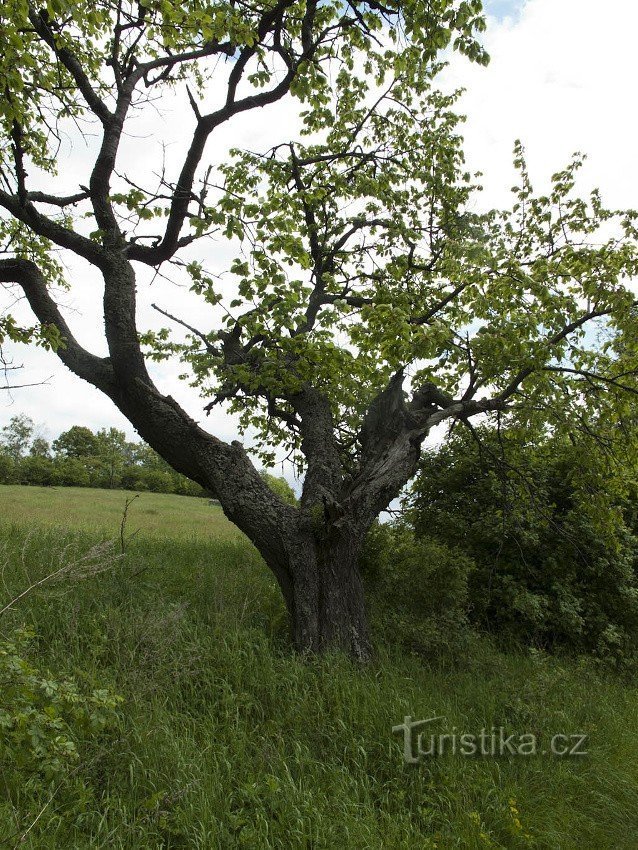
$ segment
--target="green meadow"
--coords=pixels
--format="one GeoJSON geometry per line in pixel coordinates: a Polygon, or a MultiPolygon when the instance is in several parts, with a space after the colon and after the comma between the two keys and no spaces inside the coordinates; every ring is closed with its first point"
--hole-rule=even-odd
{"type": "Polygon", "coordinates": [[[0,847],[52,850],[181,848],[275,850],[471,850],[529,848],[538,850],[635,850],[638,846],[638,685],[588,660],[562,659],[535,652],[502,652],[478,637],[454,660],[408,654],[379,630],[375,662],[363,669],[337,655],[307,662],[289,648],[285,613],[276,587],[252,545],[205,499],[144,493],[128,506],[122,554],[120,532],[126,492],[5,486],[0,487],[0,608],[24,593],[0,618],[0,847]],[[391,731],[407,714],[415,718],[443,717],[431,725],[435,732],[478,734],[483,728],[535,735],[541,746],[535,755],[464,755],[447,751],[405,764],[402,736],[391,731]],[[587,755],[570,757],[541,752],[556,733],[586,735],[587,755]]]}
{"type": "Polygon", "coordinates": [[[27,487],[16,485],[1,485],[0,490],[0,519],[6,522],[89,532],[94,534],[119,536],[126,501],[130,503],[127,512],[127,536],[137,532],[143,536],[159,539],[186,537],[203,541],[214,540],[245,539],[239,530],[227,520],[218,506],[210,505],[207,499],[186,496],[148,492],[136,493],[120,490],[95,489],[76,487],[27,487]]]}

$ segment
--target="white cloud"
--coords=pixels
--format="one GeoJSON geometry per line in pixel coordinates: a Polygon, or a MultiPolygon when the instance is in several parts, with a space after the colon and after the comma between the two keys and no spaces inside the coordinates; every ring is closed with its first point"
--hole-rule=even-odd
{"type": "Polygon", "coordinates": [[[478,69],[456,59],[446,77],[450,84],[468,88],[459,107],[469,116],[464,131],[469,166],[484,172],[485,200],[491,204],[506,204],[514,173],[511,166],[513,142],[518,137],[525,144],[532,179],[541,184],[554,172],[563,167],[575,151],[583,151],[589,156],[581,178],[584,187],[600,186],[605,202],[618,207],[636,206],[638,191],[638,175],[633,163],[637,124],[633,105],[638,62],[634,41],[638,25],[638,5],[630,0],[611,0],[603,6],[594,0],[531,0],[519,4],[518,16],[497,22],[492,18],[485,40],[492,61],[487,69],[478,69]]]}

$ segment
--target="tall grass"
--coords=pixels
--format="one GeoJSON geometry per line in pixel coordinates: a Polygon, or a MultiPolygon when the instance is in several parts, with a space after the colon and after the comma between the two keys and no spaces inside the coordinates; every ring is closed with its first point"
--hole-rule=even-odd
{"type": "MultiPolygon", "coordinates": [[[[308,848],[313,850],[535,848],[539,850],[634,850],[638,845],[638,689],[586,663],[522,654],[504,654],[479,641],[452,668],[403,654],[393,645],[381,646],[375,663],[362,669],[337,655],[310,662],[297,658],[288,646],[285,614],[278,593],[254,549],[237,536],[215,541],[140,533],[130,541],[124,558],[109,570],[73,583],[36,589],[0,619],[0,634],[28,624],[38,634],[32,660],[42,668],[73,674],[88,687],[105,686],[124,696],[117,727],[84,750],[79,770],[87,790],[83,800],[69,799],[62,788],[20,845],[27,848],[207,848],[308,848]],[[402,740],[390,730],[405,717],[446,716],[436,731],[458,730],[473,733],[499,726],[549,739],[553,733],[588,733],[590,753],[586,758],[442,756],[412,766],[402,763],[402,740]]],[[[103,533],[6,523],[0,527],[6,565],[0,602],[50,570],[63,546],[82,553],[105,537],[103,533]]],[[[49,798],[21,807],[19,789],[3,789],[0,782],[0,846],[11,846],[31,824],[49,798]]]]}

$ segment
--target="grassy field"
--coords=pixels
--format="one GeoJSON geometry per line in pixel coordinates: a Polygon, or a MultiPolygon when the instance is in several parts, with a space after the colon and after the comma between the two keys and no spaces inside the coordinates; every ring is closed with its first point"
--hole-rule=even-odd
{"type": "MultiPolygon", "coordinates": [[[[87,693],[99,687],[123,696],[115,720],[102,731],[78,737],[79,758],[62,783],[36,777],[22,788],[0,780],[0,846],[52,849],[117,848],[176,848],[281,850],[495,850],[636,850],[638,842],[638,688],[586,662],[554,659],[538,654],[505,654],[478,640],[454,666],[405,654],[387,642],[372,665],[361,670],[339,656],[306,663],[289,651],[282,601],[254,549],[207,503],[185,497],[144,495],[131,508],[130,529],[140,528],[123,557],[107,570],[80,580],[42,585],[0,618],[0,639],[25,626],[34,632],[27,660],[52,678],[71,674],[87,693]],[[494,727],[537,735],[544,745],[554,733],[589,735],[586,757],[440,755],[410,766],[402,761],[402,739],[390,730],[407,715],[419,718],[443,716],[435,731],[475,733],[494,727]]],[[[75,563],[99,541],[117,532],[125,494],[109,492],[0,487],[1,604],[63,563],[75,563]]]]}
{"type": "Polygon", "coordinates": [[[22,523],[28,521],[38,526],[55,526],[67,529],[78,529],[118,537],[123,513],[127,500],[134,499],[128,508],[127,532],[155,538],[191,538],[199,540],[237,539],[243,537],[237,528],[225,518],[220,507],[211,504],[204,498],[146,492],[141,493],[119,490],[105,490],[70,487],[25,487],[17,485],[0,485],[0,515],[3,521],[22,523]]]}

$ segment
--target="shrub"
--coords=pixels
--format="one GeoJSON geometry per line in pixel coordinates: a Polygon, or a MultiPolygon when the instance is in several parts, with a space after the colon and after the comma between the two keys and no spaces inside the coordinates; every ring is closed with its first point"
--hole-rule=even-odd
{"type": "Polygon", "coordinates": [[[367,586],[370,612],[373,631],[384,644],[399,644],[408,650],[434,658],[456,654],[466,646],[470,631],[467,618],[468,596],[468,578],[475,566],[471,559],[458,550],[431,540],[417,539],[409,528],[399,525],[395,526],[376,524],[369,534],[361,561],[362,575],[367,586]]]}
{"type": "Polygon", "coordinates": [[[481,431],[482,452],[467,435],[458,435],[446,448],[424,457],[420,474],[414,485],[407,517],[418,538],[458,545],[477,565],[470,577],[470,620],[476,625],[504,638],[550,649],[559,647],[606,656],[622,657],[633,654],[638,644],[638,583],[636,579],[637,540],[623,518],[619,483],[601,477],[594,456],[571,444],[556,438],[535,446],[525,445],[514,435],[481,431]]]}
{"type": "Polygon", "coordinates": [[[138,476],[138,488],[142,487],[152,492],[163,493],[171,493],[174,489],[172,476],[167,472],[155,470],[150,470],[140,469],[138,476]]]}
{"type": "Polygon", "coordinates": [[[75,457],[58,457],[54,462],[55,474],[54,483],[63,486],[74,486],[81,487],[88,486],[90,482],[90,477],[83,460],[75,457]]]}
{"type": "Polygon", "coordinates": [[[24,485],[43,486],[49,486],[55,482],[55,467],[53,461],[45,457],[39,456],[29,456],[24,458],[19,462],[18,467],[19,482],[24,485]]]}
{"type": "Polygon", "coordinates": [[[25,810],[26,800],[41,801],[55,793],[59,797],[73,798],[75,802],[85,796],[87,791],[81,778],[81,761],[90,754],[100,733],[115,723],[121,698],[104,689],[95,689],[88,692],[73,678],[40,671],[26,659],[34,634],[27,630],[17,630],[9,639],[0,639],[0,681],[2,685],[2,701],[0,705],[0,772],[4,781],[0,784],[0,799],[13,806],[19,799],[21,811],[25,810]]]}
{"type": "Polygon", "coordinates": [[[87,457],[79,459],[85,468],[88,478],[89,486],[98,488],[111,489],[119,485],[119,476],[118,472],[107,460],[97,457],[87,457]]]}
{"type": "Polygon", "coordinates": [[[0,484],[12,484],[17,483],[18,478],[17,474],[16,463],[10,455],[0,450],[0,484]]]}
{"type": "Polygon", "coordinates": [[[201,497],[205,496],[205,491],[199,484],[189,479],[182,475],[175,475],[174,492],[179,495],[183,495],[201,497]]]}

